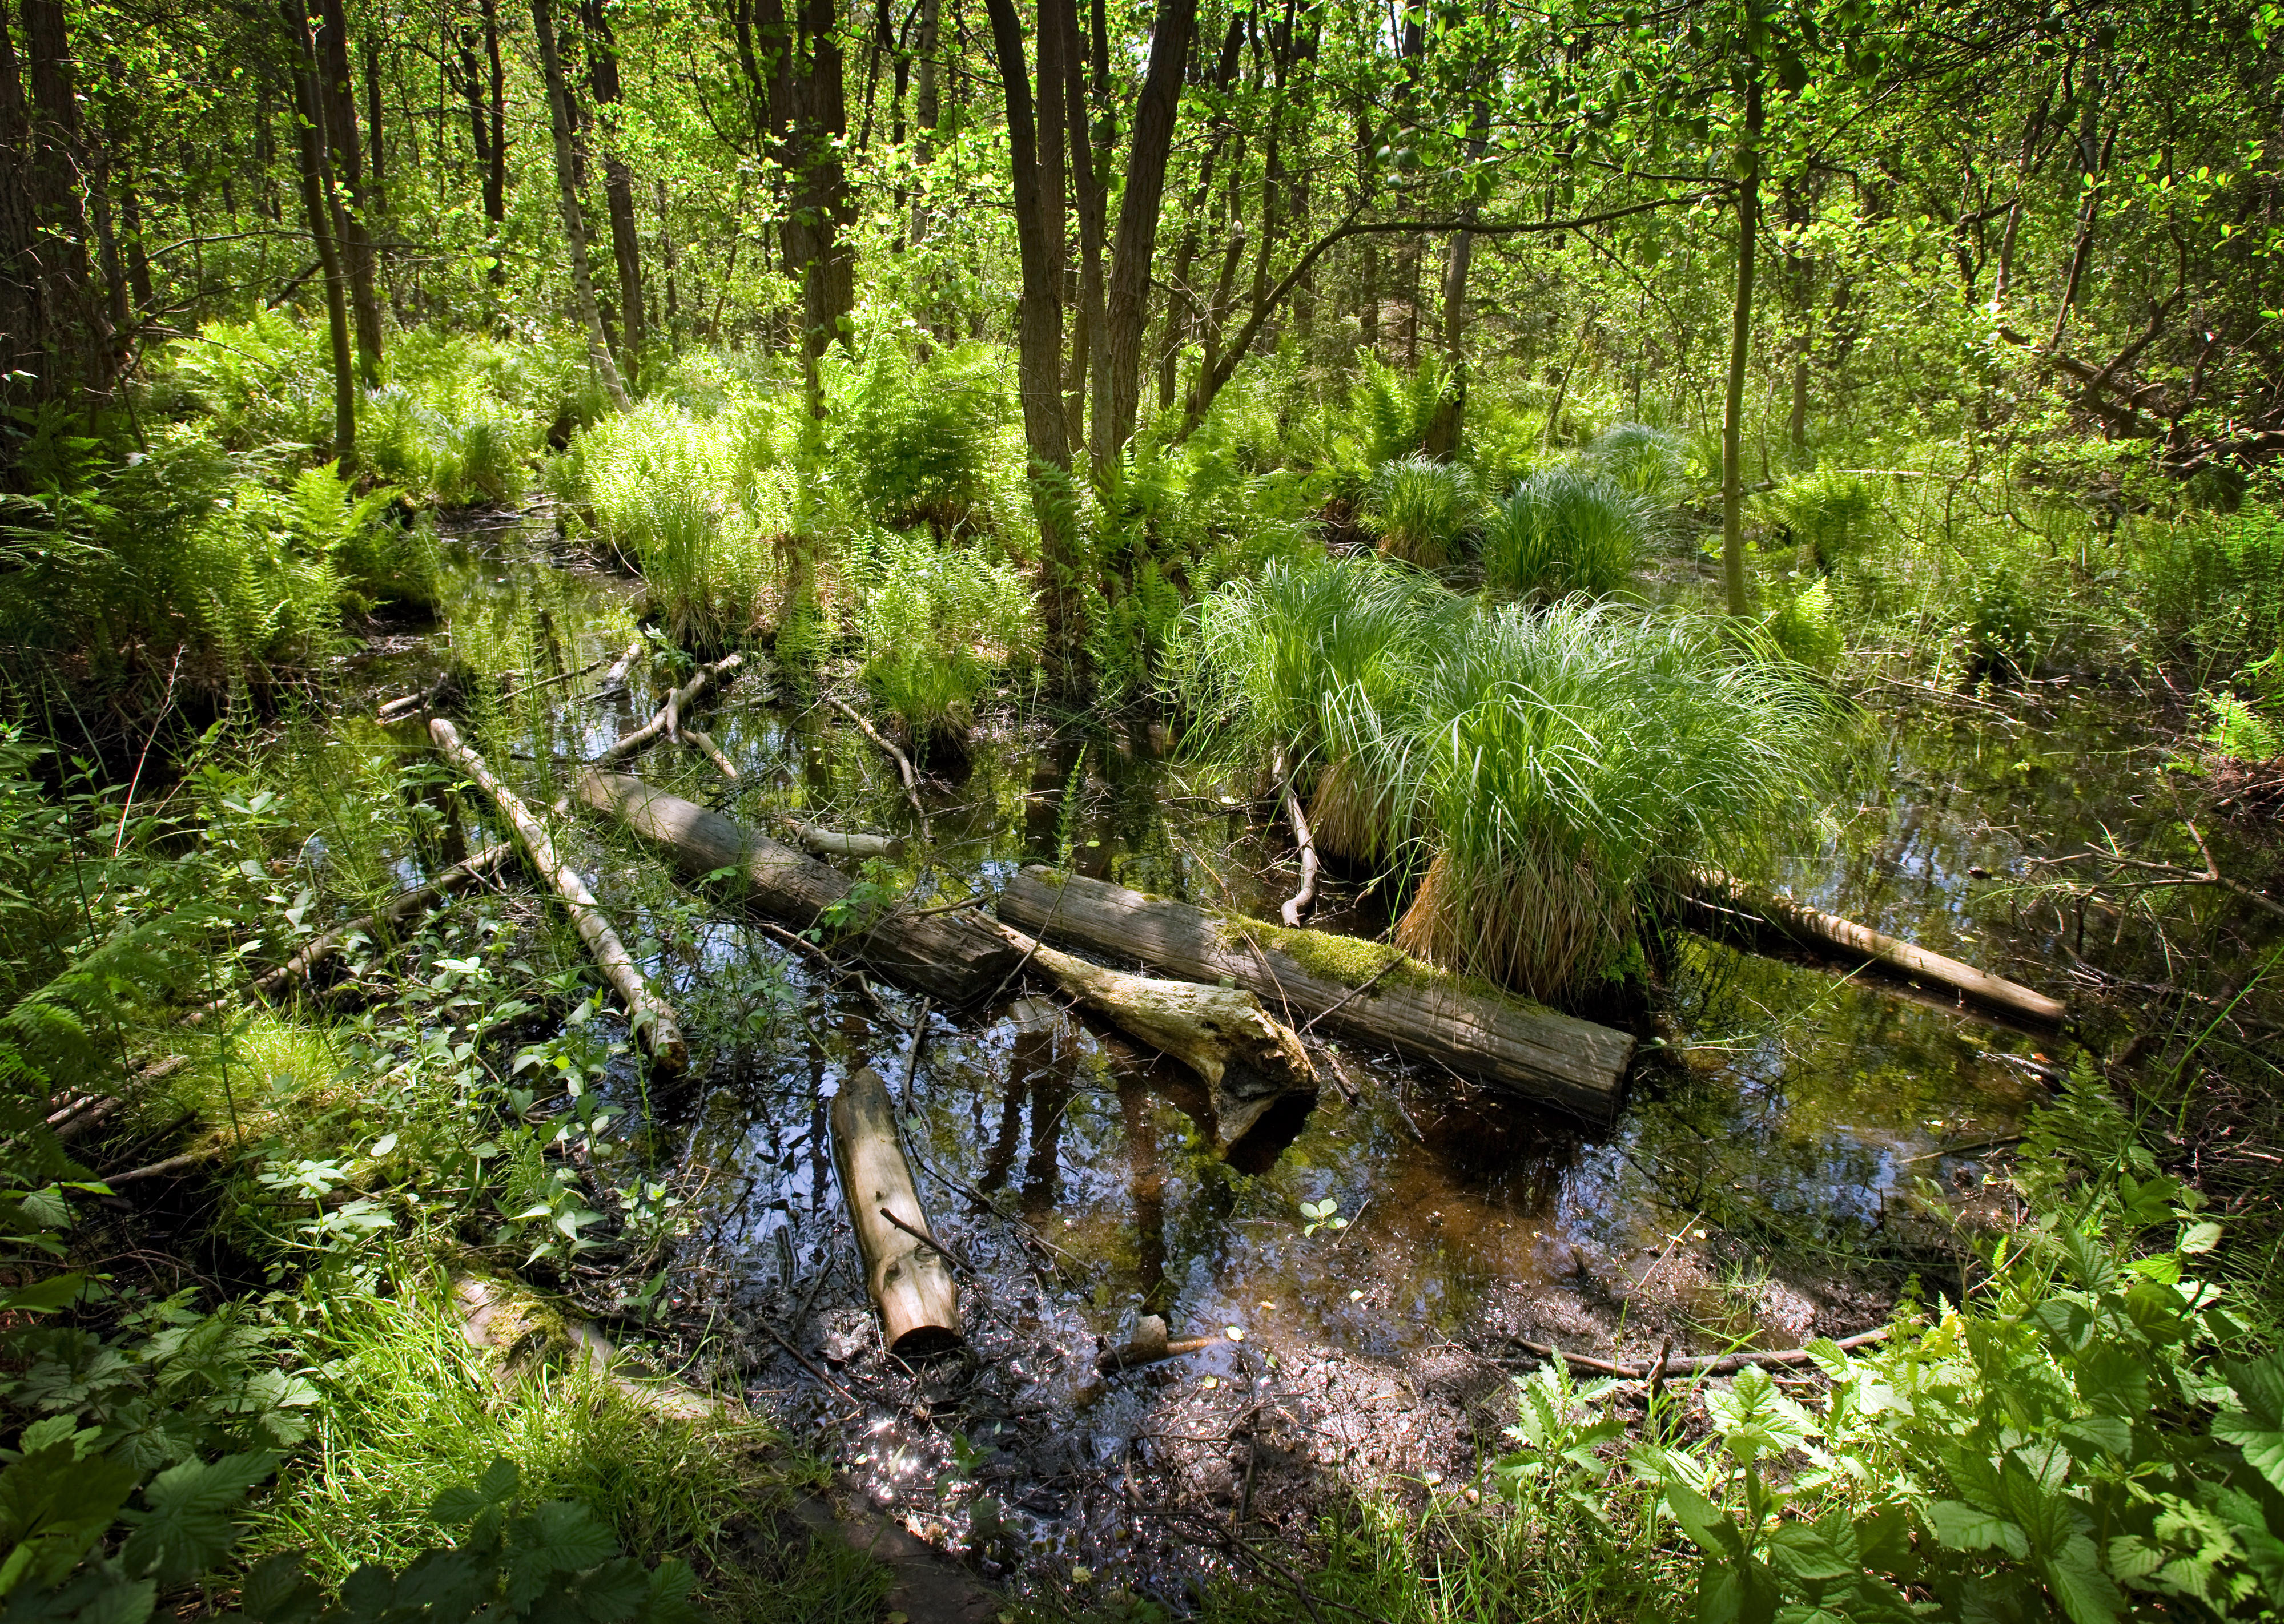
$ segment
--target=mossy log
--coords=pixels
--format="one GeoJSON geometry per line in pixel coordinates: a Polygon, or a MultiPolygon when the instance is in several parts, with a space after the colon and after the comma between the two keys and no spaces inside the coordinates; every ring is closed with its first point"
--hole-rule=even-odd
{"type": "Polygon", "coordinates": [[[945,1252],[925,1238],[933,1234],[896,1131],[894,1110],[886,1085],[869,1066],[849,1077],[833,1098],[829,1113],[834,1161],[864,1264],[866,1285],[881,1318],[885,1344],[891,1354],[909,1360],[955,1349],[964,1340],[957,1285],[945,1252]]]}
{"type": "Polygon", "coordinates": [[[1441,1065],[1560,1109],[1598,1128],[1615,1120],[1635,1041],[1627,1034],[1558,1013],[1405,959],[1392,949],[1319,932],[1296,931],[1146,895],[1107,883],[1031,866],[1012,879],[997,903],[1000,917],[1044,936],[1129,957],[1184,978],[1244,988],[1295,1023],[1441,1065]]]}
{"type": "Polygon", "coordinates": [[[481,755],[464,743],[450,721],[438,716],[428,722],[431,738],[445,759],[465,774],[493,800],[508,821],[534,870],[557,892],[599,970],[625,1005],[632,1032],[657,1069],[678,1075],[687,1066],[687,1046],[674,1012],[633,961],[603,910],[577,872],[559,857],[543,824],[489,769],[481,755]]]}
{"type": "MultiPolygon", "coordinates": [[[[852,891],[852,881],[825,864],[694,803],[659,791],[633,776],[588,772],[579,778],[575,793],[584,806],[619,819],[640,836],[664,847],[677,868],[696,878],[729,871],[746,903],[802,930],[815,925],[852,891]]],[[[886,910],[848,920],[837,943],[888,979],[954,1006],[987,996],[1004,984],[1020,963],[1021,953],[985,920],[968,913],[930,914],[886,910]]]]}
{"type": "Polygon", "coordinates": [[[1248,1139],[1259,1129],[1273,1136],[1281,1105],[1306,1106],[1318,1091],[1315,1072],[1299,1036],[1269,1013],[1252,992],[1218,986],[1157,979],[1096,965],[1035,941],[1005,925],[999,927],[1029,955],[1029,967],[1047,976],[1070,995],[1131,1036],[1174,1057],[1207,1084],[1221,1156],[1242,1158],[1248,1139]]]}
{"type": "Polygon", "coordinates": [[[2060,1027],[2068,1016],[2064,1003],[2024,986],[1863,925],[1747,884],[1717,870],[1694,866],[1684,871],[1680,883],[1683,901],[1696,912],[1693,923],[1715,933],[1756,936],[1766,928],[1787,941],[1856,963],[1874,963],[1912,980],[1936,984],[1982,1007],[2040,1027],[2060,1027]]]}

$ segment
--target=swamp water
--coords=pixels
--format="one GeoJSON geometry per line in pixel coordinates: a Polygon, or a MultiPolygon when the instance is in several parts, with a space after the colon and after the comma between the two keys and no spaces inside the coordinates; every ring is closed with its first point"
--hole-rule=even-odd
{"type": "MultiPolygon", "coordinates": [[[[595,888],[680,1011],[694,1051],[691,1077],[649,1104],[690,1226],[666,1281],[664,1325],[733,1356],[750,1401],[831,1457],[879,1505],[995,1577],[1091,1579],[1177,1600],[1214,1542],[1299,1531],[1344,1492],[1463,1493],[1498,1436],[1506,1376],[1527,1366],[1517,1337],[1607,1358],[1796,1344],[1877,1324],[1908,1271],[1954,1292],[1957,1264],[1942,1228],[1910,1209],[1922,1180],[1959,1206],[1975,1200],[1984,1154],[2011,1141],[2049,1074],[2045,1042],[1825,969],[1677,937],[1624,1114],[1606,1136],[1460,1079],[1352,1049],[1325,1057],[1319,1103],[1272,1166],[1244,1174],[1219,1162],[1196,1120],[1203,1092],[1180,1070],[1024,986],[955,1019],[883,986],[875,1003],[718,908],[687,938],[626,901],[652,855],[589,821],[573,843],[595,888]],[[884,1355],[833,1171],[825,1106],[844,1077],[869,1063],[896,1094],[933,1227],[960,1259],[969,1351],[914,1372],[884,1355]],[[1103,1380],[1094,1359],[1152,1312],[1205,1351],[1103,1380]],[[1341,1224],[1311,1224],[1302,1204],[1330,1201],[1341,1224]]],[[[2049,729],[1961,709],[1863,723],[1864,790],[1788,886],[1798,898],[2058,992],[2072,922],[2018,915],[2001,886],[2030,840],[2048,850],[2151,817],[2128,793],[2161,747],[2125,721],[2073,706],[2049,729]]],[[[924,786],[936,840],[924,872],[910,848],[865,871],[888,894],[988,894],[1025,862],[1056,863],[1142,889],[1271,917],[1295,881],[1280,827],[1170,754],[1162,725],[1123,718],[1104,726],[1004,723],[979,738],[968,771],[924,786]]],[[[728,784],[693,753],[660,746],[635,766],[645,778],[782,838],[786,811],[838,830],[911,833],[895,767],[846,723],[791,693],[763,664],[699,713],[742,777],[728,784]]],[[[583,664],[622,643],[628,584],[471,550],[455,566],[459,623],[546,621],[583,664]]],[[[532,761],[583,758],[650,714],[662,691],[645,680],[617,701],[583,700],[591,678],[528,712],[532,761]]],[[[1334,880],[1316,922],[1370,927],[1373,900],[1334,880]]],[[[371,676],[395,692],[434,660],[376,660],[371,676]]]]}

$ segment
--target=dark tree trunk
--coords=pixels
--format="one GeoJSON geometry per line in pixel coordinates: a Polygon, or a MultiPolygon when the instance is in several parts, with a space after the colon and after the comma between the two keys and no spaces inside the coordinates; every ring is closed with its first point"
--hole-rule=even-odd
{"type": "Polygon", "coordinates": [[[106,385],[107,325],[92,286],[87,249],[90,227],[79,180],[83,166],[80,117],[68,33],[62,0],[22,0],[23,49],[29,70],[29,172],[40,312],[31,347],[37,355],[35,393],[42,398],[65,398],[83,387],[99,393],[106,385]]]}
{"type": "Polygon", "coordinates": [[[331,195],[332,165],[325,149],[325,117],[318,65],[302,0],[284,0],[281,8],[293,62],[301,187],[303,207],[323,273],[333,363],[335,406],[334,454],[344,474],[355,468],[356,459],[356,382],[342,256],[333,230],[337,207],[331,195]]]}
{"type": "Polygon", "coordinates": [[[578,194],[573,144],[573,112],[556,40],[551,0],[532,0],[532,12],[548,99],[557,182],[559,212],[568,244],[571,277],[579,314],[587,332],[591,363],[616,410],[625,410],[630,403],[604,331],[591,273],[587,229],[578,194]]]}
{"type": "Polygon", "coordinates": [[[367,387],[379,382],[383,338],[375,286],[374,251],[368,223],[372,207],[364,175],[343,0],[319,0],[322,22],[317,39],[325,143],[333,174],[333,203],[338,212],[339,244],[348,274],[360,373],[367,387]]]}
{"type": "Polygon", "coordinates": [[[644,289],[631,170],[620,152],[616,123],[622,89],[615,42],[601,0],[581,0],[581,12],[589,43],[590,81],[603,133],[606,198],[620,293],[623,368],[630,378],[638,375],[640,354],[645,343],[644,289]]]}

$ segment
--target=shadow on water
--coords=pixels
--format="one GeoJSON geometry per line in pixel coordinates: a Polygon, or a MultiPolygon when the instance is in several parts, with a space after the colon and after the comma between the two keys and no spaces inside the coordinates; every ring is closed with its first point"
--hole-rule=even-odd
{"type": "MultiPolygon", "coordinates": [[[[1287,1376],[1419,1362],[1455,1346],[1511,1352],[1511,1334],[1605,1347],[1717,1347],[1748,1332],[1776,1347],[1873,1322],[1905,1272],[1948,1256],[1941,1232],[1911,1210],[1923,1180],[1966,1201],[2042,1091],[2043,1042],[1834,973],[1689,937],[1674,944],[1661,1025],[1616,1127],[1600,1137],[1505,1096],[1353,1050],[1335,1060],[1347,1088],[1328,1087],[1273,1162],[1240,1171],[1217,1159],[1187,1074],[1034,991],[951,1020],[930,1012],[919,1046],[744,922],[718,916],[704,930],[697,964],[645,948],[692,1018],[693,1078],[672,1104],[692,1224],[675,1279],[747,1370],[756,1402],[826,1433],[841,1464],[925,1531],[1005,1570],[1042,1556],[1096,1560],[1175,1406],[1287,1376]],[[970,1355],[919,1376],[889,1366],[879,1347],[832,1170],[825,1105],[842,1079],[868,1062],[891,1084],[936,1230],[969,1262],[970,1355]],[[1093,1361],[1149,1314],[1217,1342],[1173,1366],[1102,1382],[1093,1361]],[[856,1409],[785,1358],[762,1323],[860,1393],[856,1409]],[[1302,1204],[1330,1201],[1340,1222],[1304,1217],[1302,1204]]],[[[2024,849],[2147,822],[2128,784],[2157,747],[2133,722],[2086,707],[2045,730],[1940,715],[1865,723],[1863,792],[1788,887],[1800,898],[2053,989],[2074,922],[2021,913],[2003,884],[2024,849]]],[[[989,892],[1023,863],[1053,863],[1150,892],[1269,915],[1294,881],[1280,831],[1171,754],[1162,725],[1122,718],[1092,730],[1012,722],[977,740],[968,772],[927,787],[936,847],[864,864],[864,878],[894,891],[989,892]]],[[[858,734],[763,675],[736,685],[706,722],[742,776],[727,784],[690,753],[653,753],[644,776],[772,832],[787,812],[846,831],[911,832],[894,770],[858,734]]],[[[479,562],[460,589],[527,627],[543,606],[567,668],[603,652],[595,625],[624,623],[621,589],[555,574],[541,588],[479,562]]],[[[656,702],[647,677],[615,703],[560,702],[529,718],[535,753],[560,761],[591,753],[656,702]]],[[[1320,1480],[1354,1481],[1357,1463],[1414,1470],[1429,1456],[1357,1445],[1295,1457],[1320,1480]]],[[[643,857],[606,832],[589,830],[591,869],[608,905],[643,857]]],[[[1376,900],[1334,880],[1319,920],[1339,929],[1377,930],[1376,900]]],[[[1334,1413],[1291,1377],[1311,1416],[1334,1413]]],[[[911,1023],[919,1003],[880,992],[911,1023]]]]}

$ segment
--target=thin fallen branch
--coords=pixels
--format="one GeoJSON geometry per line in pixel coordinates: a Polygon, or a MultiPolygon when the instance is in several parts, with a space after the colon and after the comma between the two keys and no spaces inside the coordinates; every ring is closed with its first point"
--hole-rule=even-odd
{"type": "MultiPolygon", "coordinates": [[[[1800,1364],[1812,1362],[1816,1355],[1807,1347],[1662,1359],[1662,1372],[1664,1376],[1730,1374],[1749,1366],[1800,1364]]],[[[1621,1364],[1513,1337],[1514,1344],[1543,1359],[1560,1358],[1565,1363],[1623,1379],[1646,1380],[1652,1367],[1621,1364]]],[[[1891,1328],[1884,1327],[1838,1340],[1835,1346],[1843,1352],[1883,1341],[1891,1334],[1891,1328]]]]}
{"type": "Polygon", "coordinates": [[[875,746],[892,758],[897,766],[906,797],[916,815],[921,839],[925,842],[932,841],[928,817],[918,794],[918,776],[909,757],[860,714],[837,698],[826,694],[823,700],[856,725],[875,746]]]}
{"type": "Polygon", "coordinates": [[[729,781],[737,782],[740,776],[737,769],[708,734],[692,728],[681,730],[681,741],[704,755],[729,781]]]}
{"type": "Polygon", "coordinates": [[[2192,821],[2183,818],[2182,824],[2193,839],[2207,866],[2202,872],[2178,864],[2134,858],[2117,851],[2090,846],[2085,851],[2052,859],[2028,859],[2030,863],[2048,866],[2092,861],[2109,867],[2114,873],[2129,870],[2151,874],[2153,878],[2131,883],[2131,889],[2141,890],[2204,885],[2222,889],[2279,917],[2284,917],[2284,904],[2223,874],[2205,839],[2192,821]]]}
{"type": "Polygon", "coordinates": [[[355,918],[313,939],[295,956],[260,976],[253,985],[263,995],[272,995],[296,979],[308,980],[317,968],[341,951],[352,938],[362,933],[369,938],[380,928],[397,928],[433,909],[455,892],[469,887],[494,871],[513,852],[512,843],[500,841],[442,871],[425,884],[397,894],[372,913],[355,918]]]}
{"type": "Polygon", "coordinates": [[[644,640],[638,637],[630,643],[614,665],[606,673],[597,691],[598,695],[613,692],[624,687],[634,666],[641,657],[646,645],[644,640]]]}
{"type": "Polygon", "coordinates": [[[654,990],[629,953],[602,909],[576,871],[559,859],[544,826],[471,747],[463,743],[450,720],[437,716],[429,722],[429,734],[442,753],[489,795],[507,818],[534,869],[556,890],[599,970],[625,1005],[632,1031],[656,1068],[668,1074],[679,1074],[687,1066],[687,1046],[672,1008],[654,990]]]}
{"type": "Polygon", "coordinates": [[[1301,884],[1298,891],[1282,903],[1281,917],[1287,928],[1300,929],[1304,914],[1315,904],[1320,865],[1310,827],[1290,778],[1287,779],[1284,788],[1284,807],[1301,855],[1301,884]]]}
{"type": "Polygon", "coordinates": [[[630,760],[673,730],[678,733],[680,710],[693,703],[716,683],[727,685],[745,662],[741,654],[734,652],[712,664],[700,667],[688,682],[670,694],[665,706],[645,725],[626,735],[598,754],[589,765],[599,769],[630,760]]]}

